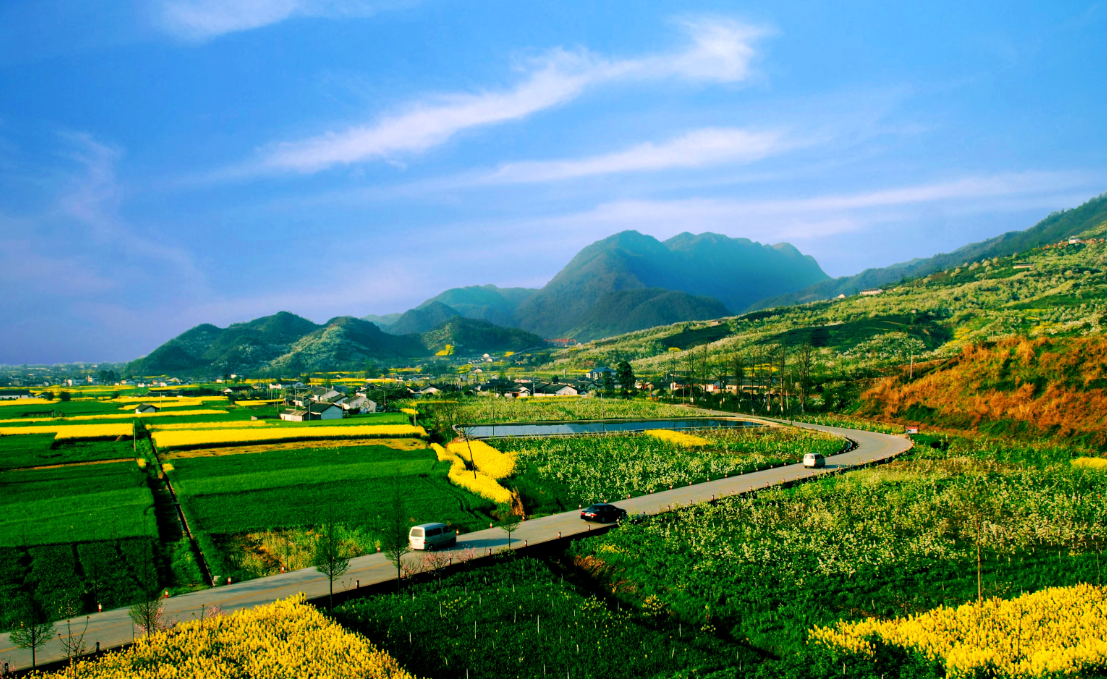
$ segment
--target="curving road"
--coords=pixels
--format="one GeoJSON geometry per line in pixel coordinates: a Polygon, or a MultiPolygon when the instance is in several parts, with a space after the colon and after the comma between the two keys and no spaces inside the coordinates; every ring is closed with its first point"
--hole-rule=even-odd
{"type": "MultiPolygon", "coordinates": [[[[632,514],[658,514],[675,506],[701,502],[886,460],[907,451],[913,445],[907,438],[850,429],[794,423],[798,426],[838,434],[857,443],[853,450],[829,458],[825,469],[807,469],[798,463],[623,500],[610,499],[632,514]]],[[[261,605],[302,592],[309,598],[326,596],[328,589],[328,580],[312,568],[180,595],[166,601],[165,610],[170,621],[185,621],[198,618],[203,607],[218,606],[225,612],[261,605]]],[[[578,510],[523,522],[512,536],[512,549],[588,532],[592,527],[580,520],[578,510]]],[[[85,639],[91,650],[99,642],[104,650],[132,642],[135,632],[124,608],[91,615],[85,639]]],[[[396,579],[395,567],[379,553],[353,559],[347,573],[335,585],[335,591],[351,590],[359,580],[363,586],[396,579]]],[[[508,546],[506,533],[499,527],[466,534],[459,541],[456,556],[461,557],[471,549],[476,558],[508,546]]],[[[31,663],[31,652],[13,647],[8,634],[0,634],[0,673],[4,663],[15,663],[11,667],[28,668],[31,663]]],[[[39,663],[65,658],[60,643],[55,639],[38,652],[39,663]]],[[[421,553],[409,555],[407,559],[413,562],[422,558],[421,553]]],[[[711,413],[733,417],[734,413],[711,413]]]]}

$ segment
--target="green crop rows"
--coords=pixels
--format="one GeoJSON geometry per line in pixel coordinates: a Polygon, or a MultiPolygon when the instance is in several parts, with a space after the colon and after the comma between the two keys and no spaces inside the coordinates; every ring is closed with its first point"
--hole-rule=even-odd
{"type": "MultiPolygon", "coordinates": [[[[571,554],[633,606],[654,599],[689,624],[714,626],[777,659],[762,668],[766,676],[841,676],[840,657],[831,668],[825,655],[805,643],[811,626],[870,616],[906,616],[941,605],[958,605],[977,598],[977,545],[981,554],[980,586],[984,595],[1007,597],[1053,585],[1102,582],[1101,554],[1107,535],[1107,473],[1072,468],[1066,455],[1056,449],[993,444],[986,441],[922,439],[923,445],[906,458],[884,466],[820,480],[785,490],[775,489],[688,508],[573,544],[571,554]]],[[[920,657],[846,658],[852,676],[922,676],[931,671],[920,657]]]]}
{"type": "Polygon", "coordinates": [[[90,441],[68,442],[55,445],[54,434],[32,434],[0,437],[0,471],[22,468],[107,460],[118,460],[134,457],[131,441],[120,442],[108,441],[90,441]]]}
{"type": "Polygon", "coordinates": [[[240,579],[262,575],[266,570],[246,567],[228,535],[263,532],[272,529],[306,528],[323,521],[339,522],[364,530],[364,539],[357,540],[363,552],[375,548],[373,532],[376,519],[386,511],[394,483],[401,483],[406,508],[415,522],[440,521],[467,532],[487,523],[490,503],[449,483],[446,477],[449,467],[429,449],[406,451],[383,446],[370,445],[278,450],[213,457],[173,458],[169,474],[188,518],[214,571],[240,579]]]}
{"type": "MultiPolygon", "coordinates": [[[[0,600],[14,604],[21,597],[34,595],[51,614],[60,616],[61,605],[69,603],[79,611],[94,611],[98,603],[110,608],[129,603],[135,599],[141,573],[149,573],[152,586],[157,587],[153,547],[157,534],[154,517],[146,512],[153,503],[144,472],[131,461],[114,463],[0,472],[0,600]]],[[[0,606],[0,630],[15,624],[7,615],[14,607],[0,606]]]]}
{"type": "Polygon", "coordinates": [[[412,587],[407,591],[352,603],[335,610],[338,621],[367,635],[417,676],[448,677],[565,677],[578,678],[699,676],[703,672],[753,665],[757,655],[741,645],[686,624],[649,605],[631,610],[578,591],[538,560],[510,557],[494,565],[452,575],[440,581],[412,587]]]}
{"type": "Polygon", "coordinates": [[[689,448],[645,434],[617,434],[590,436],[502,439],[492,442],[498,449],[517,452],[518,474],[505,485],[519,489],[532,513],[554,513],[601,501],[613,500],[720,478],[799,461],[807,451],[830,455],[839,451],[845,443],[841,438],[804,429],[759,427],[749,428],[695,430],[686,432],[710,441],[708,446],[689,448]]]}

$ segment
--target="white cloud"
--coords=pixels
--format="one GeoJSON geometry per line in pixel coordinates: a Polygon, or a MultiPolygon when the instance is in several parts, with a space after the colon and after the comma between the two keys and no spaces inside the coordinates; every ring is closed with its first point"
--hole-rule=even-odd
{"type": "Polygon", "coordinates": [[[454,94],[429,99],[365,125],[360,125],[297,141],[280,143],[264,151],[260,163],[228,175],[281,171],[313,173],[337,165],[345,165],[425,150],[444,142],[465,130],[517,120],[575,99],[589,88],[608,81],[676,78],[716,82],[738,82],[750,77],[750,63],[755,53],[751,43],[767,33],[762,29],[728,20],[705,20],[684,22],[692,43],[682,51],[628,60],[609,60],[584,51],[555,50],[528,63],[528,74],[522,83],[509,91],[454,94]]]}
{"type": "Polygon", "coordinates": [[[1073,190],[1090,183],[1086,175],[1069,172],[1024,172],[975,177],[874,191],[776,200],[747,200],[720,198],[696,198],[669,200],[629,200],[606,203],[588,211],[545,220],[544,224],[564,229],[592,230],[599,228],[606,233],[616,229],[633,229],[666,237],[688,230],[698,233],[713,230],[753,239],[768,240],[817,238],[862,229],[875,223],[892,223],[903,217],[896,209],[926,204],[942,204],[962,212],[973,211],[995,212],[1006,209],[1009,200],[1011,209],[1025,209],[1029,203],[1041,208],[1071,202],[1069,195],[1073,190]]]}
{"type": "Polygon", "coordinates": [[[753,131],[731,128],[702,128],[661,143],[642,143],[621,151],[583,158],[551,161],[532,161],[504,164],[491,173],[478,178],[474,183],[533,183],[609,174],[703,167],[726,163],[754,161],[784,149],[787,145],[780,131],[753,131]]]}
{"type": "Polygon", "coordinates": [[[371,2],[364,0],[159,0],[159,20],[164,29],[184,39],[201,41],[229,33],[254,29],[280,22],[295,16],[335,17],[352,16],[369,16],[384,8],[384,2],[371,2]]]}

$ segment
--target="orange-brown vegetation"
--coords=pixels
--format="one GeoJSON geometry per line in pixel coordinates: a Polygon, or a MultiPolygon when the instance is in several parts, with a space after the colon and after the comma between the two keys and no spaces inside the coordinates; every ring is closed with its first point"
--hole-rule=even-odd
{"type": "Polygon", "coordinates": [[[997,433],[1031,433],[1075,440],[1100,448],[1107,447],[1107,339],[1099,337],[1040,339],[1012,338],[982,345],[967,344],[960,355],[915,380],[899,376],[882,379],[862,394],[862,414],[900,421],[921,422],[958,428],[984,429],[997,433]]]}

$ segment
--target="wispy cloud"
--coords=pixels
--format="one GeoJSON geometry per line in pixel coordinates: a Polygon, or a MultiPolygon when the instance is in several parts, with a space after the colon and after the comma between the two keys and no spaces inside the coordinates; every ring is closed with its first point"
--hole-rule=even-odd
{"type": "Polygon", "coordinates": [[[682,22],[691,42],[680,51],[635,59],[611,60],[586,51],[554,50],[525,64],[526,78],[511,90],[441,95],[410,105],[405,110],[379,118],[374,122],[295,141],[278,143],[263,151],[261,160],[227,174],[244,175],[268,172],[314,173],[327,168],[425,151],[466,130],[518,120],[573,100],[592,87],[605,82],[669,78],[728,83],[750,78],[755,41],[768,33],[766,29],[723,19],[705,19],[682,22]]]}
{"type": "Polygon", "coordinates": [[[410,3],[361,0],[160,0],[158,9],[161,26],[170,33],[187,40],[203,41],[228,33],[250,30],[277,23],[297,16],[332,17],[369,16],[379,11],[410,3]]]}
{"type": "Polygon", "coordinates": [[[121,149],[101,142],[86,133],[67,133],[62,135],[69,145],[66,156],[78,163],[82,171],[69,179],[66,186],[56,200],[62,218],[85,226],[95,242],[111,247],[132,257],[156,261],[172,266],[176,273],[194,284],[202,284],[204,277],[197,267],[191,254],[182,248],[164,244],[141,234],[120,218],[119,211],[124,193],[116,178],[116,166],[123,154],[121,149]]]}
{"type": "Polygon", "coordinates": [[[613,229],[632,228],[662,236],[689,230],[696,232],[713,230],[756,239],[815,238],[862,229],[875,223],[892,221],[903,216],[890,211],[926,204],[943,204],[963,210],[1003,211],[1003,201],[1012,200],[1011,209],[1025,209],[1031,204],[1046,207],[1071,203],[1071,193],[1093,183],[1086,174],[1071,172],[1024,172],[973,177],[873,191],[790,199],[752,200],[717,198],[695,198],[668,200],[630,200],[605,203],[587,211],[553,218],[543,223],[565,229],[598,230],[608,233],[613,229]]]}
{"type": "Polygon", "coordinates": [[[474,183],[500,184],[545,182],[608,174],[706,167],[723,163],[750,162],[780,151],[788,147],[783,133],[778,131],[754,131],[731,128],[704,128],[689,132],[678,137],[659,143],[645,142],[617,152],[573,159],[546,161],[530,161],[504,164],[492,172],[475,178],[474,183]]]}

